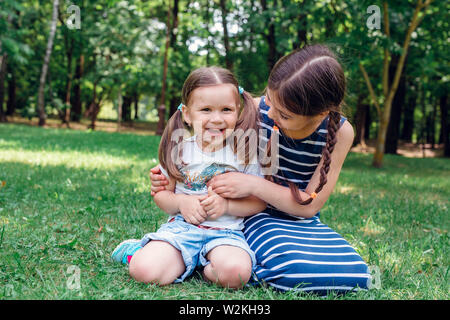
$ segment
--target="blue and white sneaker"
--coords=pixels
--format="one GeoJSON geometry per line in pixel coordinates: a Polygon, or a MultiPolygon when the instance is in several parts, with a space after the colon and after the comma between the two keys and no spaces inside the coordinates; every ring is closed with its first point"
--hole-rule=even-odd
{"type": "Polygon", "coordinates": [[[120,243],[114,250],[111,256],[112,260],[119,263],[128,264],[131,258],[137,250],[138,250],[142,248],[141,244],[141,240],[133,239],[129,239],[120,243]]]}

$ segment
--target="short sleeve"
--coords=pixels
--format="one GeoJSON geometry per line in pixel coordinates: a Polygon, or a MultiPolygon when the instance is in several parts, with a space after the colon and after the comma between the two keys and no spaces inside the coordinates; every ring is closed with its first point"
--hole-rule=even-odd
{"type": "Polygon", "coordinates": [[[159,166],[160,170],[163,175],[168,179],[169,179],[169,175],[167,171],[160,165],[159,166]]]}
{"type": "Polygon", "coordinates": [[[251,163],[246,166],[243,172],[247,174],[255,175],[256,176],[263,177],[263,175],[261,167],[259,164],[260,163],[251,163]]]}

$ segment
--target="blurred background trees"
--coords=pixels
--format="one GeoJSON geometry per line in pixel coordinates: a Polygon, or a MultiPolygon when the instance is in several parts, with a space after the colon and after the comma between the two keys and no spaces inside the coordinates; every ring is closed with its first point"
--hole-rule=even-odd
{"type": "Polygon", "coordinates": [[[159,121],[158,134],[179,103],[182,83],[192,69],[205,65],[219,65],[231,69],[238,77],[241,86],[256,95],[262,94],[270,70],[278,59],[293,50],[309,44],[322,43],[329,45],[338,55],[346,71],[348,86],[345,114],[356,128],[355,144],[365,145],[367,141],[379,140],[380,128],[385,131],[382,153],[397,153],[398,141],[425,144],[431,147],[444,144],[446,157],[450,156],[448,99],[449,85],[449,4],[445,1],[407,0],[398,1],[314,0],[154,0],[150,1],[86,0],[59,0],[58,17],[46,75],[42,74],[52,23],[53,1],[25,0],[1,0],[0,5],[0,122],[19,117],[37,118],[39,110],[39,86],[44,75],[45,84],[42,88],[42,110],[46,117],[58,118],[65,125],[89,118],[90,127],[94,129],[99,116],[109,110],[112,117],[120,123],[130,123],[134,121],[159,121]],[[373,4],[380,8],[379,26],[367,22],[377,22],[373,14],[366,9],[373,4]],[[422,6],[417,14],[415,27],[411,30],[406,51],[404,45],[417,6],[422,6]],[[386,103],[393,84],[395,88],[388,109],[386,103]]]}

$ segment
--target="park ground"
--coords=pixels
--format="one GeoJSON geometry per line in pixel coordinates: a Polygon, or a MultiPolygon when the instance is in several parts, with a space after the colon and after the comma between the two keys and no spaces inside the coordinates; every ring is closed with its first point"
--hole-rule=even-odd
{"type": "MultiPolygon", "coordinates": [[[[138,283],[131,279],[125,266],[112,263],[110,255],[115,246],[124,239],[141,238],[144,233],[156,230],[167,218],[156,206],[149,194],[148,170],[156,164],[159,137],[148,133],[148,128],[138,123],[131,129],[121,127],[118,133],[116,123],[98,122],[98,131],[91,131],[73,124],[71,129],[60,128],[48,121],[49,126],[45,128],[15,123],[0,124],[0,299],[268,299],[323,299],[314,295],[297,292],[281,293],[265,287],[253,287],[235,291],[225,289],[204,282],[196,275],[184,283],[162,287],[138,283]]],[[[450,160],[426,153],[426,159],[415,152],[416,157],[385,155],[383,168],[377,170],[371,166],[372,153],[351,152],[347,158],[335,190],[321,212],[321,220],[345,237],[379,276],[378,289],[339,296],[331,293],[324,299],[433,299],[449,300],[449,236],[450,160]]]]}

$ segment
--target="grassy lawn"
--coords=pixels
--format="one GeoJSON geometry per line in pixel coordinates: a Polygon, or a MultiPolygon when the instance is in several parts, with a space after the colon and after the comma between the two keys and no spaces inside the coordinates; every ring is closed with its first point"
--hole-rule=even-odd
{"type": "MultiPolygon", "coordinates": [[[[62,129],[45,129],[21,125],[1,124],[0,129],[0,237],[0,299],[323,299],[316,296],[302,293],[280,293],[264,287],[250,288],[234,291],[203,282],[199,277],[193,277],[184,283],[162,287],[137,283],[131,279],[125,266],[111,263],[110,255],[115,246],[126,238],[141,238],[144,233],[156,230],[166,219],[166,215],[156,207],[149,194],[148,170],[157,163],[158,137],[119,133],[91,132],[62,129]],[[80,287],[73,281],[78,271],[80,276],[80,287]]],[[[345,163],[337,187],[321,213],[321,220],[341,234],[355,247],[368,264],[380,269],[380,289],[348,294],[344,296],[329,295],[327,299],[449,299],[449,238],[450,160],[444,158],[416,159],[385,155],[384,169],[375,169],[370,166],[372,155],[351,153],[345,163]]]]}

